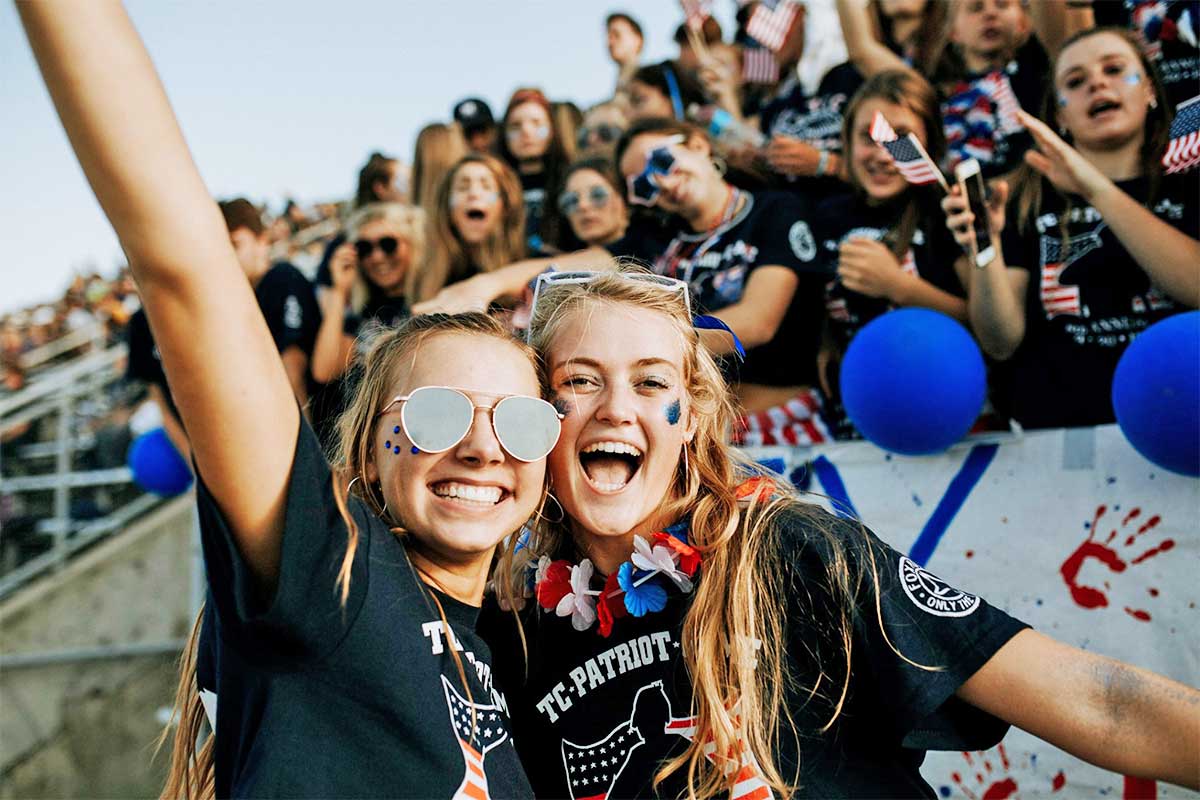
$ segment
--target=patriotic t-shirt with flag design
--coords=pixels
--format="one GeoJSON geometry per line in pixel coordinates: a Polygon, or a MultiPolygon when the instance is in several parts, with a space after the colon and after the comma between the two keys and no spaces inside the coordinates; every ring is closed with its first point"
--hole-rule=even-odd
{"type": "MultiPolygon", "coordinates": [[[[905,207],[915,190],[910,189],[893,202],[878,206],[870,206],[857,195],[848,193],[827,200],[818,207],[815,228],[821,244],[821,257],[831,278],[826,285],[825,300],[829,331],[835,344],[843,352],[859,329],[893,307],[886,299],[872,297],[847,289],[836,277],[841,243],[853,237],[882,242],[890,247],[905,207]]],[[[950,234],[934,198],[922,203],[918,200],[918,220],[909,246],[900,262],[900,268],[957,297],[966,297],[953,263],[963,253],[950,234]]]]}
{"type": "MultiPolygon", "coordinates": [[[[995,402],[1027,428],[1090,426],[1115,422],[1110,396],[1112,376],[1123,351],[1140,332],[1158,320],[1186,309],[1155,287],[1097,210],[1078,197],[1071,197],[1069,212],[1063,199],[1048,182],[1043,182],[1043,207],[1027,235],[1019,232],[1016,200],[1010,201],[1001,240],[1006,264],[1030,273],[1025,304],[1025,334],[1020,346],[1001,373],[1004,377],[995,402]]],[[[1157,196],[1148,206],[1157,218],[1193,238],[1200,238],[1200,171],[1164,177],[1157,196]]],[[[1116,183],[1120,189],[1145,206],[1149,197],[1149,181],[1141,178],[1116,183]]]]}
{"type": "MultiPolygon", "coordinates": [[[[786,566],[780,602],[786,604],[789,667],[799,683],[778,688],[778,698],[789,703],[801,738],[781,729],[775,765],[789,779],[801,764],[798,798],[935,798],[918,771],[926,749],[984,749],[1000,740],[1008,725],[956,699],[953,692],[1024,625],[972,595],[959,590],[888,547],[858,525],[817,511],[815,518],[787,511],[777,518],[775,532],[786,566]],[[829,529],[851,549],[851,564],[869,563],[856,548],[871,546],[878,564],[883,635],[870,579],[864,581],[854,639],[849,693],[843,713],[829,734],[820,732],[837,698],[822,694],[810,699],[807,690],[825,669],[824,687],[844,662],[844,650],[832,634],[834,603],[826,589],[828,546],[813,524],[829,529]],[[945,666],[939,673],[921,670],[897,655],[888,642],[917,664],[945,666]]],[[[512,615],[486,603],[479,627],[497,655],[497,678],[509,700],[516,743],[537,796],[589,800],[678,796],[685,787],[686,769],[670,776],[655,793],[651,782],[664,759],[677,756],[698,738],[711,762],[731,778],[734,800],[763,800],[777,796],[762,779],[755,754],[743,747],[721,759],[703,730],[698,729],[679,635],[692,596],[672,590],[662,611],[616,619],[610,637],[574,629],[570,619],[530,606],[521,613],[528,651],[528,668],[512,615]]],[[[596,575],[592,588],[602,589],[604,577],[596,575]]]]}
{"type": "Polygon", "coordinates": [[[948,175],[959,162],[972,158],[979,160],[984,176],[1003,175],[1021,165],[1024,151],[1033,143],[1016,119],[1015,110],[1019,107],[1035,115],[1040,113],[1049,63],[1045,50],[1035,37],[1031,37],[1002,69],[968,75],[944,90],[941,105],[947,148],[946,166],[948,175]]]}
{"type": "Polygon", "coordinates": [[[1132,31],[1158,72],[1170,101],[1176,107],[1195,95],[1200,87],[1200,50],[1197,46],[1200,39],[1200,3],[1195,0],[1109,0],[1093,5],[1097,25],[1115,25],[1128,28],[1132,31]]]}
{"type": "Polygon", "coordinates": [[[820,338],[821,292],[825,279],[816,269],[817,246],[811,230],[812,204],[803,196],[782,192],[741,193],[742,205],[726,222],[709,231],[698,233],[675,218],[665,246],[663,235],[642,226],[631,226],[624,238],[606,247],[613,256],[633,258],[652,266],[655,272],[684,280],[691,288],[694,313],[714,313],[740,301],[755,270],[770,266],[781,267],[796,273],[798,284],[791,305],[771,342],[748,350],[743,364],[726,361],[726,376],[732,381],[773,386],[814,385],[816,356],[820,338]]]}
{"type": "Polygon", "coordinates": [[[333,494],[333,478],[315,434],[302,419],[287,494],[279,577],[273,596],[266,597],[240,554],[219,506],[200,479],[197,498],[212,617],[204,622],[217,644],[202,644],[201,688],[216,684],[215,788],[217,797],[455,798],[459,800],[533,797],[510,736],[506,698],[493,681],[491,652],[474,631],[479,610],[421,585],[401,540],[356,496],[347,503],[359,531],[347,601],[341,604],[336,579],[346,549],[347,531],[333,494]]]}

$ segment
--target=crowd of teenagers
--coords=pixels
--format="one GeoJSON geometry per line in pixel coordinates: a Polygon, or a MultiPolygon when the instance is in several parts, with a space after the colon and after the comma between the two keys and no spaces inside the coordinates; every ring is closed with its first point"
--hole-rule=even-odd
{"type": "Polygon", "coordinates": [[[926,749],[988,749],[1013,724],[1103,769],[1200,788],[1200,691],[1056,641],[901,556],[859,523],[833,516],[745,457],[737,443],[819,442],[853,427],[837,417],[836,363],[857,330],[891,308],[918,304],[964,320],[995,363],[993,404],[1030,428],[1111,422],[1107,385],[1127,340],[1158,318],[1200,304],[1197,172],[1166,176],[1160,163],[1180,87],[1196,88],[1196,3],[1162,3],[1153,41],[1129,32],[1143,23],[1143,2],[1100,8],[1081,0],[837,1],[850,59],[807,87],[798,79],[806,19],[803,5],[779,4],[787,24],[772,48],[753,47],[755,3],[742,7],[734,46],[704,17],[680,26],[678,60],[640,66],[641,28],[624,13],[607,18],[608,48],[619,68],[614,98],[583,113],[527,87],[515,92],[498,124],[480,99],[458,103],[454,122],[422,129],[411,169],[377,154],[364,166],[354,210],[325,249],[313,288],[293,265],[271,264],[262,219],[245,200],[214,202],[204,188],[144,46],[117,2],[17,4],[29,40],[80,164],[125,248],[145,311],[140,331],[178,439],[193,461],[209,593],[182,664],[167,796],[474,797],[934,797],[919,771],[926,749]],[[985,219],[974,219],[960,192],[910,184],[871,131],[878,115],[947,168],[969,157],[993,180],[985,219]],[[765,49],[783,81],[743,82],[743,66],[765,49]],[[936,587],[948,605],[933,610],[910,592],[914,582],[936,587]],[[993,238],[994,257],[979,267],[979,229],[993,238]],[[1020,107],[1001,111],[996,85],[1014,92],[1020,107]]]}

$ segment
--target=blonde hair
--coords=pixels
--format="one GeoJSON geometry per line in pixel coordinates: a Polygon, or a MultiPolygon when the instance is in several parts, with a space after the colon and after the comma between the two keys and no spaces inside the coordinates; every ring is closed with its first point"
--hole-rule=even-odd
{"type": "Polygon", "coordinates": [[[427,213],[432,214],[438,187],[446,174],[469,150],[459,123],[453,122],[448,124],[434,123],[423,127],[417,137],[414,149],[411,185],[412,189],[411,199],[412,203],[425,209],[427,213]]]}
{"type": "MultiPolygon", "coordinates": [[[[355,555],[359,544],[359,530],[346,501],[351,494],[359,498],[403,540],[409,532],[388,518],[381,487],[365,483],[366,468],[373,454],[372,436],[376,417],[391,399],[399,365],[412,362],[424,342],[437,335],[489,336],[510,344],[528,359],[536,375],[540,362],[534,350],[511,334],[499,321],[485,314],[474,312],[454,315],[436,314],[412,317],[399,326],[379,329],[370,343],[364,357],[355,362],[350,399],[336,426],[336,439],[330,459],[334,498],[347,529],[347,543],[334,586],[343,607],[347,603],[355,555]]],[[[197,751],[197,741],[204,715],[198,692],[196,669],[202,607],[180,660],[180,676],[172,716],[157,743],[160,749],[176,727],[167,781],[159,798],[213,798],[215,790],[212,735],[197,751]]],[[[454,648],[448,648],[469,701],[471,692],[460,656],[454,648]]],[[[426,598],[449,630],[443,606],[434,592],[425,591],[426,598]]],[[[517,537],[509,535],[498,548],[510,564],[517,537]]],[[[412,565],[420,574],[419,587],[426,583],[446,591],[433,577],[412,565]]]]}
{"type": "MultiPolygon", "coordinates": [[[[354,242],[361,228],[371,223],[382,222],[393,228],[397,236],[407,242],[410,252],[405,278],[406,286],[425,259],[426,247],[426,214],[421,208],[392,202],[369,203],[354,211],[347,220],[345,226],[347,241],[354,242]]],[[[379,289],[369,282],[360,267],[350,297],[350,308],[359,314],[370,301],[378,299],[379,289]]]]}
{"type": "MultiPolygon", "coordinates": [[[[755,757],[763,778],[786,798],[799,774],[788,781],[780,773],[773,754],[785,726],[799,739],[790,708],[778,699],[782,687],[801,688],[810,699],[821,695],[830,705],[829,728],[840,712],[848,690],[853,618],[862,570],[855,570],[847,556],[848,543],[833,531],[829,514],[802,499],[789,483],[769,477],[775,490],[769,498],[754,497],[745,508],[736,497],[736,489],[747,476],[765,473],[725,442],[735,417],[735,407],[715,361],[700,344],[680,294],[625,276],[637,270],[627,265],[617,272],[602,274],[589,283],[552,286],[543,291],[531,321],[531,342],[544,355],[567,320],[578,312],[626,305],[657,312],[670,320],[683,345],[683,382],[697,426],[661,511],[666,519],[690,518],[690,543],[702,552],[704,577],[697,585],[681,629],[682,652],[693,686],[693,706],[698,732],[684,753],[666,763],[654,778],[656,785],[676,771],[687,768],[688,797],[712,797],[731,789],[738,770],[709,762],[705,752],[738,755],[743,741],[755,757]],[[787,654],[787,619],[778,599],[796,592],[785,559],[791,553],[775,521],[786,512],[821,549],[836,618],[829,622],[844,659],[837,670],[821,670],[812,686],[799,687],[787,654]]],[[[541,520],[528,546],[498,567],[497,590],[501,603],[520,605],[527,568],[545,554],[553,558],[569,543],[586,553],[586,546],[573,541],[566,522],[551,524],[541,520]]]]}
{"type": "Polygon", "coordinates": [[[472,266],[483,272],[490,272],[525,257],[525,211],[521,185],[515,173],[497,157],[473,152],[459,160],[443,178],[438,188],[434,213],[430,220],[431,247],[423,264],[417,270],[410,270],[406,293],[411,303],[430,298],[448,284],[469,277],[472,266]],[[492,173],[497,183],[502,206],[501,217],[496,230],[490,233],[472,253],[451,222],[450,201],[455,175],[465,164],[481,163],[492,173]]]}

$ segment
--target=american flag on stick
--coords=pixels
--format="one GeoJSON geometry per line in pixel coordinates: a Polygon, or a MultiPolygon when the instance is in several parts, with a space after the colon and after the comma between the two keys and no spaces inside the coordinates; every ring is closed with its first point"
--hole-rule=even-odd
{"type": "Polygon", "coordinates": [[[442,681],[452,724],[463,754],[466,767],[464,777],[458,789],[453,796],[454,800],[487,800],[490,796],[483,762],[487,752],[506,741],[508,736],[501,711],[495,704],[484,705],[470,702],[461,696],[443,675],[442,681]]]}
{"type": "Polygon", "coordinates": [[[949,188],[944,176],[928,155],[915,135],[910,133],[900,138],[881,113],[877,111],[871,124],[870,133],[871,139],[884,148],[891,156],[897,169],[910,184],[921,185],[937,181],[948,194],[949,188]]]}
{"type": "Polygon", "coordinates": [[[776,52],[782,47],[797,12],[798,7],[794,0],[762,0],[752,13],[745,31],[755,40],[771,50],[776,52]]]}
{"type": "Polygon", "coordinates": [[[779,80],[779,65],[772,51],[765,48],[745,48],[742,55],[743,59],[743,71],[742,78],[744,83],[773,84],[779,80]]]}
{"type": "Polygon", "coordinates": [[[1180,173],[1191,169],[1200,164],[1200,95],[1177,107],[1176,116],[1170,127],[1168,147],[1161,162],[1167,174],[1180,173]]]}

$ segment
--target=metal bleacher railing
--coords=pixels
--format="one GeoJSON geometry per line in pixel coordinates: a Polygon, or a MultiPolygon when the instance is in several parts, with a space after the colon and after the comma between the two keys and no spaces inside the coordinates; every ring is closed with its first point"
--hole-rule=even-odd
{"type": "MultiPolygon", "coordinates": [[[[162,502],[158,497],[136,491],[127,465],[89,468],[79,458],[96,446],[96,438],[84,423],[90,414],[111,405],[112,387],[123,379],[127,348],[121,343],[42,370],[24,389],[0,398],[0,433],[7,442],[0,460],[0,498],[9,512],[0,531],[0,599],[42,573],[61,567],[73,554],[117,530],[162,502]],[[74,499],[103,488],[107,502],[85,514],[76,514],[74,499]],[[36,425],[36,436],[14,437],[13,433],[31,428],[36,425]],[[21,526],[13,521],[22,516],[21,526]],[[13,514],[14,507],[25,513],[13,514]]],[[[45,353],[31,352],[25,362],[32,367],[80,345],[82,341],[52,342],[45,353]]]]}

